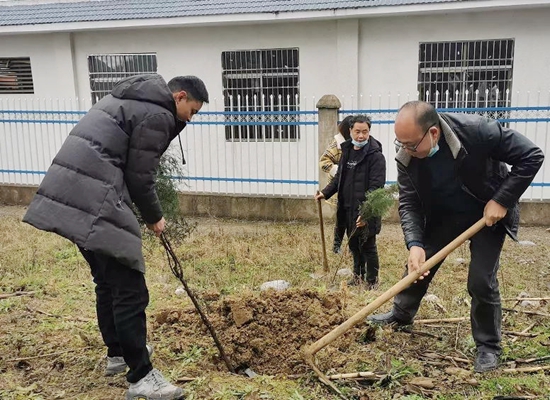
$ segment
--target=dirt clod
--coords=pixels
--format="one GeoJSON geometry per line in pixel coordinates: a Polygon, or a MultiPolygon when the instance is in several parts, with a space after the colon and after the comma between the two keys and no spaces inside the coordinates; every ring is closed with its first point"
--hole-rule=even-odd
{"type": "Polygon", "coordinates": [[[240,327],[249,322],[254,318],[252,311],[249,309],[244,308],[240,307],[237,305],[233,306],[235,307],[231,307],[232,317],[234,322],[237,327],[240,327]]]}

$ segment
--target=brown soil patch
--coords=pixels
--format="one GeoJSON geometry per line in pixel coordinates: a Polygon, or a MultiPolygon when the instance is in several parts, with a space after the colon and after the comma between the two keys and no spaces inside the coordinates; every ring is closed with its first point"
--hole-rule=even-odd
{"type": "MultiPolygon", "coordinates": [[[[272,375],[304,373],[307,369],[299,353],[302,346],[313,343],[348,318],[345,307],[346,296],[341,292],[335,293],[322,293],[311,290],[296,289],[279,292],[272,290],[260,293],[246,293],[240,296],[230,296],[208,304],[209,318],[217,333],[229,358],[237,368],[251,367],[256,373],[272,375]]],[[[154,316],[159,327],[170,327],[181,331],[183,336],[178,346],[185,350],[190,336],[195,341],[197,336],[211,340],[196,312],[191,306],[181,310],[165,310],[154,316]]],[[[349,347],[357,338],[358,331],[352,328],[351,333],[336,341],[337,349],[341,351],[349,347]]],[[[339,361],[329,349],[330,367],[345,363],[346,357],[339,361]]]]}

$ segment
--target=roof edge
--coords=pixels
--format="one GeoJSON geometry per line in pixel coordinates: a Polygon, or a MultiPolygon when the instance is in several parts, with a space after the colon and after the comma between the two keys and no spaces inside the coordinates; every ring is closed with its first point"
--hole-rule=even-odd
{"type": "Polygon", "coordinates": [[[546,7],[550,7],[550,0],[524,0],[520,2],[516,0],[467,0],[458,2],[421,4],[371,7],[348,9],[338,9],[314,11],[301,11],[237,14],[228,14],[205,16],[121,20],[80,22],[6,26],[0,26],[0,35],[66,32],[76,32],[96,30],[108,30],[142,28],[160,28],[210,26],[238,24],[269,23],[303,21],[314,21],[334,19],[380,17],[405,15],[422,15],[461,12],[476,12],[493,10],[497,8],[501,10],[528,9],[546,7]]]}

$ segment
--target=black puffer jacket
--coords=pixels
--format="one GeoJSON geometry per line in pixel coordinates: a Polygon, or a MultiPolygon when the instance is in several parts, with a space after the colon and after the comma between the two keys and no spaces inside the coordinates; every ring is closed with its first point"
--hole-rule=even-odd
{"type": "Polygon", "coordinates": [[[99,252],[118,259],[122,263],[143,272],[145,268],[139,224],[131,208],[131,202],[135,204],[146,222],[154,223],[160,220],[163,214],[155,189],[155,177],[160,158],[170,143],[186,125],[177,121],[175,101],[165,81],[158,75],[141,75],[122,80],[113,90],[111,94],[99,101],[75,126],[57,154],[28,209],[23,221],[43,230],[54,232],[91,251],[99,252]]]}
{"type": "MultiPolygon", "coordinates": [[[[516,131],[501,126],[497,121],[476,115],[442,113],[439,118],[442,132],[456,161],[456,170],[464,191],[485,205],[491,199],[508,209],[507,215],[501,222],[510,236],[516,241],[519,219],[518,200],[529,186],[543,162],[544,158],[542,150],[524,136],[516,131]],[[509,173],[506,164],[512,165],[512,169],[509,173]]],[[[430,208],[430,182],[426,175],[426,168],[422,168],[424,160],[411,157],[402,148],[396,155],[398,171],[399,197],[399,213],[406,243],[417,241],[423,244],[424,230],[431,217],[430,208]]]]}
{"type": "MultiPolygon", "coordinates": [[[[355,221],[359,214],[359,208],[361,204],[366,198],[366,193],[384,187],[386,179],[386,165],[385,158],[382,153],[382,145],[370,135],[369,142],[362,150],[362,155],[355,167],[349,171],[346,167],[353,147],[351,139],[341,144],[342,153],[337,172],[334,179],[322,190],[324,197],[328,200],[338,191],[338,208],[344,203],[340,189],[344,181],[351,180],[353,183],[353,199],[350,220],[355,221]]],[[[381,229],[381,218],[373,218],[367,221],[370,235],[378,234],[381,229]]]]}

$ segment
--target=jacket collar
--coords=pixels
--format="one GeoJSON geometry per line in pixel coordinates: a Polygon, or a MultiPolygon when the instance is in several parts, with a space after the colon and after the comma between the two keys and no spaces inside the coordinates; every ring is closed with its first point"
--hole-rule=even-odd
{"type": "MultiPolygon", "coordinates": [[[[454,159],[458,157],[459,152],[462,147],[461,143],[457,136],[453,131],[443,116],[439,115],[441,130],[450,149],[454,159]]],[[[408,167],[410,162],[413,157],[406,152],[404,148],[400,148],[396,155],[395,160],[400,163],[406,167],[408,167]]]]}
{"type": "Polygon", "coordinates": [[[340,149],[341,149],[341,144],[346,141],[346,140],[342,134],[340,133],[338,133],[338,134],[334,136],[335,142],[336,140],[337,148],[340,149]]]}

